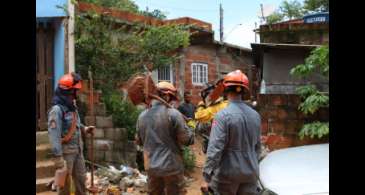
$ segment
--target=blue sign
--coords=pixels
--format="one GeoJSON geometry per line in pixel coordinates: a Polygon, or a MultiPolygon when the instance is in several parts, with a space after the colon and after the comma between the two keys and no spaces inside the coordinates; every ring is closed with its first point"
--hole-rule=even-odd
{"type": "Polygon", "coordinates": [[[328,23],[329,21],[329,13],[327,12],[323,13],[320,13],[308,15],[303,17],[304,23],[328,23]]]}

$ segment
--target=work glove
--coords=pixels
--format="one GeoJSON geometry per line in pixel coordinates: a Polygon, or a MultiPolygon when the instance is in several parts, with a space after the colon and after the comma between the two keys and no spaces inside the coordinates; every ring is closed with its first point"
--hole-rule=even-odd
{"type": "Polygon", "coordinates": [[[55,157],[54,161],[56,169],[62,169],[64,167],[65,163],[65,161],[62,156],[58,156],[56,157],[55,157]]]}

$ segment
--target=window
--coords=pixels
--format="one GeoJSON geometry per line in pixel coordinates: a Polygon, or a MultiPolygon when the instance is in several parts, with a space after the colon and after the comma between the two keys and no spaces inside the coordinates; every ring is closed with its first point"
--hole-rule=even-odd
{"type": "Polygon", "coordinates": [[[208,82],[208,65],[204,63],[192,63],[191,67],[192,71],[192,83],[195,85],[202,85],[208,82]]]}
{"type": "Polygon", "coordinates": [[[158,82],[163,81],[167,81],[171,83],[173,83],[173,76],[172,69],[171,65],[169,66],[167,66],[158,68],[158,82]]]}

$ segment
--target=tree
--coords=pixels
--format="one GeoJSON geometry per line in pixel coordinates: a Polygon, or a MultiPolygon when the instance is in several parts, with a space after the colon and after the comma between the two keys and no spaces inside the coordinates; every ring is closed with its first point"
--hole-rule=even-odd
{"type": "MultiPolygon", "coordinates": [[[[144,71],[143,65],[151,65],[155,68],[169,64],[174,64],[178,57],[177,49],[187,47],[189,43],[189,33],[186,26],[172,25],[166,25],[157,27],[140,24],[136,24],[130,25],[119,23],[112,17],[105,15],[101,15],[91,11],[87,13],[78,13],[75,17],[75,58],[77,71],[86,79],[89,68],[92,71],[95,82],[95,88],[102,90],[103,94],[103,100],[106,105],[107,112],[113,116],[114,123],[118,126],[126,127],[129,133],[129,137],[133,138],[138,111],[135,106],[122,100],[122,95],[119,89],[120,82],[126,81],[135,73],[144,71]]],[[[119,1],[95,0],[95,1],[108,3],[112,2],[116,3],[110,5],[111,7],[120,6],[119,1]]],[[[124,9],[129,9],[134,12],[135,7],[131,4],[124,9]]]]}
{"type": "MultiPolygon", "coordinates": [[[[328,80],[329,72],[329,49],[327,45],[322,46],[317,48],[312,51],[310,56],[305,59],[305,63],[298,65],[291,70],[290,74],[301,78],[306,77],[318,71],[328,80]]],[[[329,98],[328,93],[321,92],[317,89],[315,85],[309,84],[309,85],[298,87],[297,91],[299,95],[303,100],[298,109],[306,115],[313,114],[317,111],[322,107],[329,107],[329,98]]],[[[329,123],[321,121],[316,121],[311,123],[305,124],[300,131],[299,135],[301,139],[305,136],[309,136],[312,138],[316,136],[319,138],[329,134],[329,123]]]]}
{"type": "Polygon", "coordinates": [[[286,1],[283,1],[277,10],[266,18],[266,20],[267,24],[271,24],[283,21],[284,20],[290,20],[303,17],[304,11],[302,5],[296,0],[289,2],[285,0],[286,1]]]}
{"type": "Polygon", "coordinates": [[[277,11],[273,13],[266,18],[266,20],[267,24],[271,24],[279,22],[283,20],[284,16],[278,12],[277,11]]]}
{"type": "Polygon", "coordinates": [[[153,17],[159,19],[166,19],[166,17],[165,13],[157,9],[156,9],[151,12],[147,11],[143,11],[140,13],[146,16],[153,17]]]}
{"type": "Polygon", "coordinates": [[[306,0],[304,1],[304,5],[303,7],[306,13],[315,12],[328,12],[329,10],[329,0],[306,0]]]}
{"type": "Polygon", "coordinates": [[[296,0],[292,0],[294,1],[289,2],[285,0],[286,1],[283,1],[279,8],[284,17],[290,20],[298,18],[300,18],[303,16],[303,12],[302,5],[296,0]]]}

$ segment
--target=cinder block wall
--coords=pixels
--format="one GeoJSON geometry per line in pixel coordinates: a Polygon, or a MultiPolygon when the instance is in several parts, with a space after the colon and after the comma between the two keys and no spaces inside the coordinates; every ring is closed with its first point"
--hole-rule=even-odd
{"type": "Polygon", "coordinates": [[[328,121],[329,117],[328,109],[320,109],[316,114],[306,116],[297,109],[301,101],[299,96],[294,94],[258,94],[258,104],[257,109],[261,116],[262,135],[267,135],[270,133],[280,136],[281,135],[285,138],[275,142],[268,145],[270,149],[277,149],[289,147],[328,142],[328,137],[321,139],[315,139],[305,138],[302,140],[300,140],[298,134],[303,124],[308,122],[315,121],[328,121]]]}
{"type": "MultiPolygon", "coordinates": [[[[107,115],[105,105],[101,101],[101,91],[94,91],[94,98],[95,124],[96,128],[94,136],[94,157],[95,163],[103,165],[114,165],[117,169],[121,164],[136,167],[136,147],[133,141],[128,140],[127,129],[120,127],[116,127],[113,125],[113,121],[112,117],[107,115]]],[[[83,88],[79,96],[80,101],[84,104],[84,109],[85,116],[83,119],[86,125],[92,125],[93,118],[90,116],[89,103],[89,90],[88,81],[83,81],[83,88]]],[[[90,150],[91,143],[90,142],[90,135],[87,135],[84,146],[85,146],[85,158],[90,160],[91,151],[90,150]]]]}

